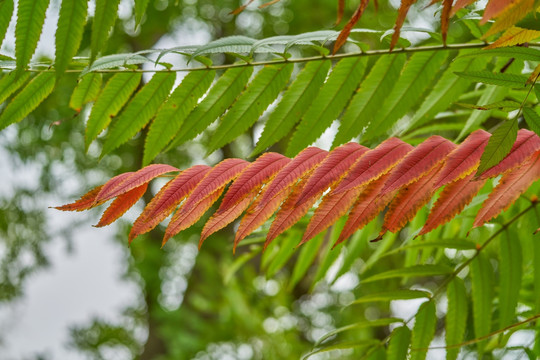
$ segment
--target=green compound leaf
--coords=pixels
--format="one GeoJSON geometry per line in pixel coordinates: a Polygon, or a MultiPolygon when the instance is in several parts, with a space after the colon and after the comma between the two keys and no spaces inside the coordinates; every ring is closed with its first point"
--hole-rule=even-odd
{"type": "Polygon", "coordinates": [[[45,19],[46,11],[49,5],[49,0],[19,0],[18,4],[17,19],[15,33],[15,49],[17,68],[18,73],[25,69],[29,63],[36,49],[45,19]]]}
{"type": "Polygon", "coordinates": [[[101,93],[95,103],[90,114],[86,127],[85,142],[86,150],[91,143],[103,130],[107,128],[110,123],[112,118],[116,115],[128,100],[139,84],[142,77],[142,73],[120,73],[115,75],[109,80],[101,93]]]}
{"type": "Polygon", "coordinates": [[[175,83],[176,73],[170,72],[161,72],[155,73],[151,80],[135,95],[112,126],[103,147],[102,156],[110,152],[130,139],[148,123],[166,99],[175,83]]]}
{"type": "Polygon", "coordinates": [[[68,67],[73,57],[76,54],[82,39],[87,13],[88,0],[63,0],[61,5],[56,35],[56,50],[55,69],[59,77],[68,67]]]}

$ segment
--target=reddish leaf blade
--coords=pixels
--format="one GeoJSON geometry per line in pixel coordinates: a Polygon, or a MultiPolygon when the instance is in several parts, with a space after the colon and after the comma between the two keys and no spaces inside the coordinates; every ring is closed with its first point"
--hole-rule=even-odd
{"type": "Polygon", "coordinates": [[[269,152],[271,153],[266,153],[259,157],[242,171],[238,177],[230,187],[222,201],[218,211],[223,211],[239,202],[245,197],[251,194],[254,189],[258,188],[265,183],[292,160],[278,153],[269,152]]]}
{"type": "Polygon", "coordinates": [[[144,194],[146,191],[149,183],[144,183],[146,184],[141,185],[126,192],[116,198],[106,210],[103,214],[99,222],[95,227],[102,227],[110,224],[115,221],[134,205],[144,194]]]}
{"type": "Polygon", "coordinates": [[[394,48],[398,41],[399,40],[400,30],[402,27],[407,14],[410,8],[417,0],[402,0],[400,6],[398,10],[398,14],[394,28],[394,33],[393,33],[390,45],[390,51],[394,48]]]}
{"type": "Polygon", "coordinates": [[[209,236],[223,228],[232,222],[242,214],[248,207],[253,199],[258,193],[259,189],[257,188],[249,194],[245,196],[239,201],[230,206],[224,210],[218,210],[206,223],[202,231],[198,247],[200,249],[203,243],[209,236]]]}
{"type": "Polygon", "coordinates": [[[436,185],[434,186],[437,188],[460,179],[466,176],[477,168],[481,157],[491,135],[487,132],[483,130],[477,130],[469,135],[455,150],[448,155],[445,165],[440,174],[436,185]]]}
{"type": "Polygon", "coordinates": [[[394,233],[400,230],[410,221],[414,218],[417,213],[430,199],[435,191],[435,184],[439,173],[443,165],[439,164],[434,166],[431,170],[414,182],[400,190],[389,206],[389,210],[386,214],[380,236],[389,231],[394,233]]]}
{"type": "Polygon", "coordinates": [[[485,179],[497,176],[515,167],[520,165],[528,158],[533,155],[536,151],[540,150],[540,138],[533,131],[522,129],[518,131],[517,139],[509,153],[499,164],[484,172],[480,177],[480,179],[485,179]]]}
{"type": "Polygon", "coordinates": [[[344,227],[338,239],[334,245],[334,247],[354,234],[358,230],[362,228],[377,216],[388,204],[393,198],[395,193],[387,193],[383,195],[381,191],[385,184],[386,180],[388,180],[389,174],[385,174],[367,185],[361,192],[351,211],[344,227]]]}
{"type": "Polygon", "coordinates": [[[351,142],[343,145],[332,150],[319,166],[318,166],[310,177],[304,189],[298,198],[297,206],[301,205],[313,197],[317,196],[337,182],[348,172],[351,167],[359,158],[363,154],[369,150],[369,149],[356,143],[351,142]]]}
{"type": "Polygon", "coordinates": [[[475,1],[476,0],[457,0],[453,6],[451,11],[450,16],[452,17],[461,9],[469,5],[475,1]]]}
{"type": "Polygon", "coordinates": [[[337,193],[361,186],[375,180],[386,173],[402,159],[407,153],[413,149],[412,146],[396,138],[390,138],[382,143],[374,149],[366,152],[356,163],[349,172],[349,174],[340,182],[335,191],[337,193]]]}
{"type": "Polygon", "coordinates": [[[338,6],[337,17],[335,25],[336,26],[340,24],[342,20],[345,8],[345,0],[338,0],[338,6]]]}
{"type": "Polygon", "coordinates": [[[285,166],[267,186],[267,188],[264,192],[258,206],[261,207],[283,191],[291,186],[306,173],[310,171],[321,163],[327,155],[327,151],[314,147],[308,147],[302,151],[289,163],[285,166]]]}
{"type": "Polygon", "coordinates": [[[471,173],[464,178],[455,181],[447,185],[440,194],[440,195],[433,207],[424,226],[418,235],[419,236],[423,235],[450,221],[468,205],[484,185],[487,180],[474,181],[474,173],[471,173]]]}
{"type": "Polygon", "coordinates": [[[166,230],[162,244],[162,246],[172,237],[185,229],[196,223],[204,214],[218,199],[224,190],[225,186],[223,186],[205,197],[193,206],[186,206],[187,202],[182,205],[177,211],[171,220],[166,230]]]}
{"type": "Polygon", "coordinates": [[[534,154],[519,167],[509,171],[502,177],[499,183],[484,203],[475,220],[473,227],[478,227],[489,221],[498,215],[502,211],[506,209],[535,181],[540,178],[540,151],[534,154]]]}
{"type": "Polygon", "coordinates": [[[486,6],[483,16],[480,22],[480,24],[484,24],[489,20],[495,17],[499,14],[508,6],[512,5],[513,2],[506,0],[490,0],[486,6]]]}
{"type": "Polygon", "coordinates": [[[182,172],[164,186],[159,191],[145,208],[134,224],[130,232],[129,237],[130,242],[136,237],[149,231],[156,227],[162,221],[170,215],[175,208],[183,199],[189,195],[206,174],[210,171],[211,167],[204,165],[196,165],[182,172]]]}
{"type": "Polygon", "coordinates": [[[444,45],[446,45],[447,35],[449,26],[449,22],[450,12],[452,8],[452,4],[454,0],[443,0],[443,8],[441,12],[441,30],[443,42],[444,45]]]}
{"type": "Polygon", "coordinates": [[[224,186],[239,175],[243,169],[249,165],[249,162],[240,159],[233,158],[222,161],[211,169],[201,181],[186,200],[185,206],[188,208],[193,207],[208,196],[224,186]]]}
{"type": "Polygon", "coordinates": [[[96,200],[97,202],[106,201],[114,197],[118,196],[144,184],[165,173],[179,171],[177,168],[164,164],[152,164],[141,169],[124,179],[122,177],[123,174],[110,180],[110,181],[105,184],[102,190],[98,195],[96,200]]]}
{"type": "Polygon", "coordinates": [[[72,203],[56,207],[53,208],[63,211],[82,211],[87,210],[99,204],[95,204],[95,200],[98,194],[104,185],[100,185],[91,190],[85,194],[78,200],[72,203]]]}
{"type": "Polygon", "coordinates": [[[418,179],[438,163],[444,160],[449,153],[456,148],[455,144],[448,140],[439,136],[431,136],[406,155],[403,159],[392,171],[389,178],[382,191],[385,192],[391,192],[400,188],[418,179]]]}
{"type": "Polygon", "coordinates": [[[113,197],[105,196],[101,194],[108,194],[112,192],[116,188],[119,186],[130,177],[135,173],[133,172],[126,172],[113,177],[102,186],[101,191],[97,195],[95,201],[101,203],[106,202],[113,197]],[[102,197],[105,200],[97,200],[102,197]]]}
{"type": "Polygon", "coordinates": [[[355,201],[361,191],[361,188],[354,188],[347,191],[339,193],[335,193],[331,192],[324,197],[322,202],[317,208],[307,228],[299,245],[302,245],[333,224],[350,209],[351,206],[355,201]]]}
{"type": "MultiPolygon", "coordinates": [[[[369,2],[369,0],[361,0],[359,5],[355,12],[351,18],[340,33],[334,45],[333,54],[334,54],[345,44],[350,33],[355,25],[360,19],[363,13],[369,2]]],[[[338,13],[338,23],[340,22],[341,18],[338,13]]]]}

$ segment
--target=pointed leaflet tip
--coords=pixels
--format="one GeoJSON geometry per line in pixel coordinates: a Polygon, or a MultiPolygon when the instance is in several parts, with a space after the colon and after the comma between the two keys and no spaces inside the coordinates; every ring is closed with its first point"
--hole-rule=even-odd
{"type": "Polygon", "coordinates": [[[415,148],[414,147],[396,138],[392,137],[382,143],[374,149],[366,152],[362,156],[351,169],[348,174],[340,183],[334,191],[338,193],[349,190],[353,188],[361,186],[379,178],[386,173],[395,165],[410,151],[415,148]]]}
{"type": "Polygon", "coordinates": [[[104,185],[100,185],[91,190],[85,194],[78,200],[72,203],[60,206],[54,207],[55,209],[63,211],[82,211],[87,210],[99,204],[95,204],[95,199],[101,190],[104,185]]]}

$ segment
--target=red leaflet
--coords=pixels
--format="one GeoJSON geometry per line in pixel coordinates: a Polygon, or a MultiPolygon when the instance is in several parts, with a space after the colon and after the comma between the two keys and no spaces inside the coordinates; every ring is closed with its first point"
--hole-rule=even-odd
{"type": "Polygon", "coordinates": [[[169,165],[161,164],[152,164],[141,169],[134,173],[126,173],[112,179],[104,185],[102,191],[97,195],[96,202],[106,201],[112,198],[127,192],[130,190],[150,181],[156,177],[169,172],[178,171],[180,170],[169,165]],[[125,180],[122,175],[126,176],[125,180]],[[127,174],[131,174],[128,177],[127,174]]]}
{"type": "Polygon", "coordinates": [[[504,0],[490,0],[486,6],[482,19],[479,24],[483,24],[485,23],[489,20],[495,17],[502,12],[505,8],[513,3],[512,1],[504,0]]]}
{"type": "Polygon", "coordinates": [[[351,167],[359,158],[363,154],[370,149],[353,142],[342,145],[331,151],[321,164],[318,166],[310,177],[305,188],[300,195],[296,204],[297,206],[301,205],[313,197],[317,197],[325,190],[341,179],[348,172],[351,167]]]}
{"type": "Polygon", "coordinates": [[[160,189],[160,190],[145,208],[134,224],[129,235],[130,242],[136,237],[151,230],[167,217],[182,200],[188,196],[211,168],[210,166],[202,165],[196,165],[182,172],[160,189]]]}
{"type": "Polygon", "coordinates": [[[206,223],[202,231],[199,243],[199,249],[200,249],[205,239],[207,239],[209,236],[223,228],[232,222],[241,215],[243,211],[247,208],[253,199],[258,193],[260,189],[257,188],[237,202],[233,205],[222,211],[218,210],[206,223]]]}
{"type": "Polygon", "coordinates": [[[459,10],[469,5],[476,0],[457,0],[453,6],[450,15],[451,17],[455,15],[459,10]]]}
{"type": "Polygon", "coordinates": [[[464,209],[472,200],[484,185],[486,180],[473,181],[474,173],[471,173],[464,178],[455,181],[447,185],[440,194],[438,199],[431,210],[427,220],[424,226],[418,235],[419,236],[427,233],[446,223],[452,219],[464,209]]]}
{"type": "Polygon", "coordinates": [[[402,229],[408,222],[414,218],[416,214],[429,200],[433,194],[436,188],[434,187],[438,174],[442,167],[442,163],[434,166],[431,170],[417,180],[405,187],[401,189],[391,203],[385,217],[380,236],[389,231],[394,233],[402,229]]]}
{"type": "Polygon", "coordinates": [[[478,165],[483,152],[490,138],[491,134],[483,130],[477,130],[469,135],[455,150],[448,155],[445,165],[440,173],[439,178],[435,187],[437,188],[464,177],[473,171],[478,165]]]}
{"type": "Polygon", "coordinates": [[[509,154],[497,165],[484,172],[480,177],[480,179],[485,179],[497,176],[515,167],[520,165],[528,158],[537,151],[540,150],[540,138],[532,131],[524,129],[520,129],[518,132],[517,138],[509,154]]]}
{"type": "Polygon", "coordinates": [[[230,181],[237,177],[240,172],[249,165],[249,162],[240,159],[230,158],[222,161],[211,169],[196,187],[191,194],[186,200],[185,206],[188,208],[194,207],[198,203],[208,196],[224,186],[230,181]]]}
{"type": "Polygon", "coordinates": [[[259,157],[242,171],[238,177],[230,187],[222,201],[218,211],[222,211],[232,206],[250,194],[254,189],[259,187],[266,182],[292,160],[280,154],[269,152],[271,153],[266,153],[259,157]]]}
{"type": "Polygon", "coordinates": [[[347,212],[358,196],[362,189],[360,188],[354,188],[350,190],[336,194],[331,192],[324,197],[321,203],[317,208],[307,228],[299,245],[302,245],[333,224],[342,216],[347,212]]]}
{"type": "Polygon", "coordinates": [[[53,208],[63,211],[80,211],[87,210],[99,204],[95,204],[95,200],[98,194],[101,190],[104,185],[100,185],[91,190],[85,194],[78,200],[72,203],[56,207],[53,208]]]}
{"type": "Polygon", "coordinates": [[[223,186],[205,197],[203,199],[193,206],[187,207],[185,203],[176,211],[167,228],[163,239],[162,246],[173,236],[177,234],[181,231],[189,227],[198,221],[220,196],[224,190],[225,186],[223,186]]]}
{"type": "Polygon", "coordinates": [[[388,204],[394,196],[394,193],[387,193],[382,195],[381,191],[385,183],[389,176],[389,174],[385,174],[367,185],[362,189],[359,197],[353,206],[345,225],[338,239],[334,245],[334,247],[348,238],[376,217],[388,204]]]}
{"type": "Polygon", "coordinates": [[[502,211],[509,207],[534,181],[540,178],[540,150],[524,162],[522,166],[513,169],[506,173],[501,179],[499,183],[484,203],[475,220],[473,227],[478,227],[489,221],[498,215],[502,211]]]}
{"type": "Polygon", "coordinates": [[[447,34],[449,25],[449,21],[450,13],[452,6],[454,0],[443,0],[443,8],[441,14],[441,30],[443,42],[444,45],[446,45],[447,34]]]}
{"type": "Polygon", "coordinates": [[[305,174],[317,166],[327,156],[328,152],[324,150],[314,147],[308,147],[302,151],[276,175],[273,181],[268,184],[266,189],[262,195],[261,193],[262,198],[257,207],[262,207],[281,192],[291,186],[300,178],[305,174]]]}
{"type": "Polygon", "coordinates": [[[394,32],[392,36],[390,46],[390,51],[394,48],[398,41],[399,40],[400,30],[404,22],[406,16],[410,8],[417,0],[401,0],[400,6],[398,10],[398,14],[394,28],[394,32]]]}
{"type": "Polygon", "coordinates": [[[270,228],[267,234],[266,241],[264,245],[264,249],[278,236],[296,223],[300,219],[304,216],[317,200],[317,197],[312,197],[300,205],[296,205],[300,195],[305,189],[308,182],[308,177],[301,180],[295,187],[291,194],[290,194],[282,205],[270,227],[270,228]]]}
{"type": "MultiPolygon", "coordinates": [[[[369,0],[361,0],[359,5],[355,12],[351,18],[340,33],[334,45],[333,54],[335,54],[346,42],[351,31],[354,26],[360,19],[363,13],[369,2],[369,0]]],[[[341,17],[338,13],[338,20],[336,25],[341,21],[341,17]]],[[[341,1],[340,4],[341,7],[341,1]]]]}
{"type": "Polygon", "coordinates": [[[128,210],[143,196],[147,189],[148,185],[149,184],[145,183],[117,197],[106,210],[103,214],[99,222],[95,227],[102,227],[110,224],[116,220],[121,216],[128,210]]]}
{"type": "Polygon", "coordinates": [[[378,178],[387,172],[407,154],[414,147],[396,138],[390,138],[382,143],[374,149],[366,152],[356,163],[349,172],[349,173],[340,183],[335,190],[336,193],[352,189],[352,188],[361,186],[370,182],[378,178]]]}
{"type": "Polygon", "coordinates": [[[391,192],[400,188],[414,181],[423,175],[439,162],[443,161],[450,152],[457,147],[450,141],[439,136],[432,136],[419,145],[405,156],[401,162],[392,170],[391,174],[382,191],[385,192],[391,192]]]}

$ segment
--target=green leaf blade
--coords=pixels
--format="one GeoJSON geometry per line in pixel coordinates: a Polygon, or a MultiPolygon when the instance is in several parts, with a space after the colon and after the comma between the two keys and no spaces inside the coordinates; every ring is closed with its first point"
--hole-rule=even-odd
{"type": "Polygon", "coordinates": [[[456,72],[457,75],[471,81],[477,82],[481,82],[486,84],[502,86],[513,88],[525,88],[528,78],[525,76],[515,74],[503,73],[493,73],[489,71],[469,71],[465,72],[456,72]]]}
{"type": "Polygon", "coordinates": [[[10,72],[0,79],[0,105],[27,82],[26,81],[31,77],[30,73],[24,73],[18,77],[16,72],[10,72]]]}
{"type": "MultiPolygon", "coordinates": [[[[480,337],[489,334],[491,330],[492,316],[492,305],[494,281],[493,280],[493,269],[489,261],[481,252],[471,263],[470,267],[472,283],[472,295],[473,311],[474,329],[475,337],[480,337]]],[[[482,356],[486,342],[485,340],[477,343],[478,352],[480,357],[482,356]]]]}
{"type": "Polygon", "coordinates": [[[135,16],[135,27],[139,26],[149,3],[149,0],[135,0],[134,8],[135,16]]]}
{"type": "Polygon", "coordinates": [[[142,73],[120,73],[113,76],[107,83],[94,105],[91,112],[86,126],[85,141],[86,150],[91,143],[104,129],[108,127],[112,117],[116,115],[128,100],[139,84],[142,77],[142,73]]]}
{"type": "MultiPolygon", "coordinates": [[[[462,279],[456,276],[448,285],[447,291],[448,307],[445,324],[446,328],[446,344],[450,346],[458,344],[462,341],[466,326],[468,310],[466,290],[462,279]]],[[[446,358],[448,360],[456,360],[460,350],[459,348],[448,348],[446,358]]]]}
{"type": "Polygon", "coordinates": [[[170,72],[163,72],[159,73],[155,73],[151,80],[136,94],[112,126],[103,147],[102,156],[109,153],[116,148],[127,141],[132,137],[146,125],[156,113],[167,97],[173,86],[176,78],[176,73],[170,72]]]}
{"type": "Polygon", "coordinates": [[[0,47],[2,44],[5,36],[14,11],[14,0],[5,0],[0,2],[0,47]]]}
{"type": "Polygon", "coordinates": [[[415,324],[412,331],[411,342],[411,360],[424,360],[427,354],[427,350],[421,350],[428,348],[435,334],[435,329],[437,320],[435,303],[432,301],[425,301],[420,307],[416,315],[415,324]]]}
{"type": "Polygon", "coordinates": [[[406,326],[402,326],[393,330],[393,331],[390,337],[387,353],[387,360],[406,360],[410,342],[411,338],[411,333],[410,329],[406,326]]]}
{"type": "Polygon", "coordinates": [[[425,291],[405,289],[396,290],[378,293],[369,294],[361,297],[353,301],[350,305],[371,302],[377,302],[381,301],[383,302],[397,300],[406,300],[424,298],[430,298],[431,294],[425,291]]]}
{"type": "Polygon", "coordinates": [[[290,78],[293,68],[293,64],[287,64],[283,65],[274,65],[266,66],[262,69],[258,73],[242,95],[238,99],[225,115],[222,119],[220,124],[210,141],[208,154],[230,142],[240,135],[256,122],[269,105],[276,99],[280,92],[286,85],[290,78]]]}
{"type": "Polygon", "coordinates": [[[17,70],[19,73],[27,67],[36,49],[38,41],[40,37],[45,18],[46,12],[49,5],[49,0],[19,0],[18,4],[16,28],[15,31],[16,42],[15,40],[15,47],[17,70]]]}
{"type": "Polygon", "coordinates": [[[443,265],[433,264],[434,265],[429,264],[425,265],[416,265],[399,269],[391,270],[381,273],[372,276],[362,280],[364,283],[387,279],[409,277],[437,276],[444,275],[448,274],[452,272],[451,268],[443,265]]]}
{"type": "Polygon", "coordinates": [[[164,105],[160,109],[150,127],[145,142],[145,146],[143,160],[143,165],[150,163],[178,132],[184,122],[197,103],[198,99],[204,95],[215,77],[215,70],[199,71],[189,73],[171,95],[164,105]]]}
{"type": "Polygon", "coordinates": [[[85,104],[96,100],[99,94],[101,88],[102,82],[102,75],[99,73],[89,73],[80,79],[71,96],[69,106],[76,111],[80,111],[85,104]]]}
{"type": "Polygon", "coordinates": [[[82,39],[85,24],[87,15],[87,7],[88,1],[84,0],[74,0],[68,1],[64,0],[61,4],[56,36],[56,40],[55,68],[58,76],[64,73],[68,67],[71,60],[76,54],[82,39]]]}
{"type": "Polygon", "coordinates": [[[512,324],[515,317],[516,307],[518,302],[522,276],[522,262],[523,264],[522,251],[519,236],[511,236],[511,232],[507,231],[499,237],[500,251],[499,250],[500,260],[500,276],[499,299],[499,328],[503,328],[512,324]]]}
{"type": "Polygon", "coordinates": [[[530,129],[536,133],[538,135],[540,135],[540,116],[534,109],[526,107],[527,108],[523,108],[523,114],[526,121],[530,129]]]}
{"type": "Polygon", "coordinates": [[[118,15],[118,9],[120,0],[96,0],[95,11],[92,26],[91,45],[90,43],[91,51],[91,63],[95,59],[100,52],[105,46],[118,15]]]}
{"type": "Polygon", "coordinates": [[[494,131],[482,155],[478,169],[476,174],[480,175],[490,168],[498,164],[510,151],[517,137],[518,127],[517,119],[506,121],[494,131]]]}

